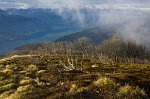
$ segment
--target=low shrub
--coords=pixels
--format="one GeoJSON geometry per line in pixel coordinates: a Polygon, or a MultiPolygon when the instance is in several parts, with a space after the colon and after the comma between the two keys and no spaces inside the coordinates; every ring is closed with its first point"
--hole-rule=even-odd
{"type": "Polygon", "coordinates": [[[136,87],[137,88],[132,87],[127,84],[128,85],[123,86],[119,88],[119,92],[117,94],[118,97],[121,98],[134,99],[140,99],[146,97],[146,95],[143,89],[142,91],[140,88],[136,87]]]}

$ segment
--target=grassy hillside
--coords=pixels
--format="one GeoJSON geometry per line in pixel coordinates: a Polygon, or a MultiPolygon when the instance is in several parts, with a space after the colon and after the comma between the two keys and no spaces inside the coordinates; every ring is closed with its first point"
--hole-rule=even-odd
{"type": "Polygon", "coordinates": [[[31,99],[35,98],[40,99],[44,98],[49,99],[106,99],[122,99],[120,98],[127,99],[148,99],[148,96],[150,96],[150,64],[133,64],[119,63],[115,63],[115,65],[105,64],[99,62],[95,62],[87,58],[82,58],[78,57],[77,62],[78,69],[72,70],[64,70],[64,67],[60,63],[60,58],[67,65],[65,57],[59,57],[54,55],[48,56],[33,56],[28,55],[24,56],[15,56],[3,59],[0,60],[0,99],[31,99]]]}

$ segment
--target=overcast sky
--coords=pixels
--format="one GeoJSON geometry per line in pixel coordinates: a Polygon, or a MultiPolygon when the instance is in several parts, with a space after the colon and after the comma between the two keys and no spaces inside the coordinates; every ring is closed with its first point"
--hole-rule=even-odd
{"type": "Polygon", "coordinates": [[[94,5],[105,6],[105,8],[109,8],[110,9],[115,7],[116,8],[125,8],[123,9],[127,8],[129,9],[138,8],[142,9],[143,8],[150,9],[150,0],[0,0],[0,8],[55,8],[62,7],[75,8],[79,8],[80,6],[87,5],[89,6],[94,5]]]}

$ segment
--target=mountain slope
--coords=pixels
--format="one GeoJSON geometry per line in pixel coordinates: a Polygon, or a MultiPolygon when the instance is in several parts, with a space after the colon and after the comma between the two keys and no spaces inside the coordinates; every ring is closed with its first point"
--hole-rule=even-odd
{"type": "Polygon", "coordinates": [[[0,53],[6,52],[16,47],[17,46],[19,46],[32,43],[36,43],[46,41],[52,41],[60,37],[68,34],[72,32],[75,32],[81,30],[79,23],[72,20],[69,21],[69,22],[61,16],[54,12],[48,9],[22,9],[24,10],[18,9],[10,9],[6,10],[0,10],[0,53]]]}
{"type": "Polygon", "coordinates": [[[111,36],[112,36],[112,34],[116,32],[115,29],[115,28],[103,26],[99,26],[101,27],[97,27],[95,28],[89,29],[79,32],[68,35],[60,38],[56,40],[56,42],[61,41],[74,41],[79,38],[82,37],[87,37],[91,39],[95,44],[99,43],[108,38],[111,36]]]}
{"type": "MultiPolygon", "coordinates": [[[[75,41],[76,39],[85,36],[83,37],[87,37],[91,39],[93,43],[97,44],[102,42],[104,40],[108,38],[114,34],[115,32],[114,28],[110,27],[103,26],[99,27],[98,27],[85,30],[80,32],[74,33],[71,34],[60,38],[55,41],[56,42],[66,41],[71,42],[75,41]]],[[[23,54],[28,54],[33,51],[34,51],[40,47],[42,47],[43,44],[41,43],[37,43],[33,44],[30,44],[16,47],[14,50],[10,51],[7,55],[23,54]]]]}
{"type": "Polygon", "coordinates": [[[150,14],[146,11],[135,11],[121,10],[99,9],[99,7],[83,7],[78,9],[68,9],[66,8],[60,9],[14,9],[0,10],[0,54],[4,52],[7,52],[15,48],[15,47],[28,44],[39,43],[55,41],[73,40],[77,38],[79,37],[77,36],[86,36],[92,39],[96,42],[101,42],[103,37],[107,37],[108,36],[104,34],[107,33],[118,32],[126,38],[130,37],[131,38],[135,38],[139,41],[145,44],[149,45],[149,33],[150,29],[149,28],[150,24],[149,18],[150,14]],[[100,27],[100,30],[94,29],[91,31],[83,31],[87,33],[82,33],[70,34],[72,33],[98,26],[102,24],[106,26],[100,27]],[[122,26],[123,27],[118,26],[115,24],[121,24],[122,26]],[[92,33],[94,31],[97,33],[92,33]],[[62,36],[67,36],[65,38],[62,36]],[[111,27],[109,26],[112,25],[111,27]],[[59,38],[62,37],[64,38],[59,38]]]}

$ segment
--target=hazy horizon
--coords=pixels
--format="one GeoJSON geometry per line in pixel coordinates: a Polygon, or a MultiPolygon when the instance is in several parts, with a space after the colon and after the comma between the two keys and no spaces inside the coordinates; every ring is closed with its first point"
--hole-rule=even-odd
{"type": "Polygon", "coordinates": [[[148,46],[150,45],[150,19],[149,21],[150,13],[150,1],[148,0],[92,0],[0,0],[0,9],[5,11],[7,17],[3,17],[3,15],[0,17],[1,21],[0,23],[1,27],[0,35],[1,39],[0,43],[0,47],[14,46],[10,48],[14,48],[17,46],[27,44],[31,43],[42,42],[46,40],[52,41],[51,39],[55,40],[57,35],[57,38],[63,36],[92,27],[97,27],[101,24],[108,26],[119,26],[116,31],[125,39],[135,39],[139,43],[144,44],[148,46]],[[31,11],[33,9],[40,9],[44,9],[40,11],[35,10],[31,11]],[[52,25],[54,18],[56,18],[54,23],[57,23],[52,25]],[[51,8],[51,12],[46,10],[51,8]],[[23,40],[19,38],[21,37],[27,40],[23,40]],[[8,9],[13,8],[12,11],[8,9]],[[10,43],[6,43],[7,40],[10,43]],[[70,26],[73,24],[75,26],[70,26]],[[64,26],[63,28],[60,26],[64,26]],[[54,35],[50,35],[53,33],[54,35]],[[28,36],[29,38],[25,37],[28,36]],[[16,46],[13,45],[16,44],[16,46]],[[47,31],[45,32],[42,31],[47,31]],[[18,44],[19,41],[19,45],[18,44]]]}

